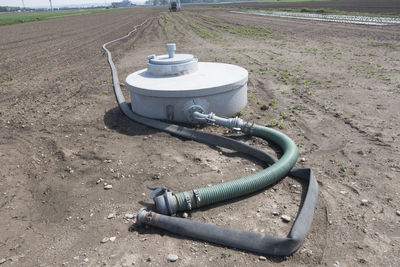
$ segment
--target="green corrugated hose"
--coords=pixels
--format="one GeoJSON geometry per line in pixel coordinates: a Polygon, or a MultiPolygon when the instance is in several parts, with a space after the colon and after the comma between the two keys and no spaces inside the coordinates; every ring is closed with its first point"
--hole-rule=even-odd
{"type": "Polygon", "coordinates": [[[260,172],[235,180],[219,184],[209,187],[201,188],[183,192],[175,195],[178,203],[178,210],[181,211],[204,206],[218,202],[230,199],[254,192],[276,182],[286,176],[295,164],[298,158],[298,149],[295,143],[287,136],[273,129],[257,125],[251,125],[242,129],[243,132],[260,137],[266,140],[274,143],[280,147],[284,153],[282,157],[274,164],[260,172]]]}

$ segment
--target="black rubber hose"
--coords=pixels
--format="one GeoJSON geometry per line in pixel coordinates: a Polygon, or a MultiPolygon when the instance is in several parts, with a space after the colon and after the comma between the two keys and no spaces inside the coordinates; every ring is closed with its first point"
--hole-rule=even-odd
{"type": "Polygon", "coordinates": [[[163,215],[142,209],[139,213],[137,219],[139,223],[151,225],[168,231],[176,234],[206,241],[221,245],[227,246],[263,254],[282,256],[288,256],[294,253],[300,246],[304,240],[311,226],[317,201],[318,191],[318,185],[311,169],[295,169],[289,175],[308,182],[307,194],[300,211],[287,238],[277,237],[271,235],[232,229],[210,224],[202,223],[181,218],[163,215]]]}

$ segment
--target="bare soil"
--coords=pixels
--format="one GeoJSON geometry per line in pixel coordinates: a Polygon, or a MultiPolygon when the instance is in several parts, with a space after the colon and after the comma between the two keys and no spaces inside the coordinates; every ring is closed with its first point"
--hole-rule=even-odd
{"type": "MultiPolygon", "coordinates": [[[[117,266],[246,266],[276,265],[295,266],[323,265],[358,266],[399,266],[400,218],[396,213],[400,208],[399,182],[400,134],[400,28],[395,26],[362,26],[234,14],[227,9],[210,9],[194,7],[181,12],[158,15],[165,9],[153,8],[140,8],[0,27],[0,194],[0,259],[5,258],[4,266],[57,266],[98,265],[117,266]],[[151,206],[147,185],[164,185],[176,192],[238,178],[265,167],[257,161],[232,152],[177,138],[130,121],[119,112],[113,95],[110,72],[101,44],[124,35],[133,26],[152,16],[157,16],[130,39],[111,45],[122,82],[129,73],[145,67],[147,55],[165,53],[165,42],[177,42],[177,52],[196,54],[200,61],[224,62],[240,65],[249,71],[248,104],[242,113],[243,119],[276,127],[295,140],[305,161],[296,165],[314,169],[320,187],[319,200],[311,230],[301,248],[291,257],[267,257],[266,262],[258,255],[173,235],[157,229],[134,227],[134,219],[127,219],[124,214],[137,212],[141,207],[151,206]],[[166,257],[170,252],[179,256],[178,262],[168,264],[166,257]],[[115,242],[100,243],[105,237],[116,237],[115,242]],[[104,191],[104,183],[112,184],[112,189],[104,191]]],[[[293,223],[283,223],[273,211],[296,218],[303,187],[296,181],[286,177],[281,182],[251,196],[191,212],[189,219],[235,228],[285,236],[293,223]]],[[[275,153],[264,141],[244,135],[240,140],[275,153]]],[[[218,127],[202,127],[204,131],[233,135],[218,127]]]]}

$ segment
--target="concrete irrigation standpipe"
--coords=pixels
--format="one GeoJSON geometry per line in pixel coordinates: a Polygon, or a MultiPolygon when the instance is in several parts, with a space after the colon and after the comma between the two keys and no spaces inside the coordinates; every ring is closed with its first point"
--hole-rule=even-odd
{"type": "Polygon", "coordinates": [[[126,78],[126,82],[131,94],[131,104],[133,112],[146,117],[156,119],[166,119],[178,122],[191,122],[187,115],[187,111],[191,106],[196,105],[202,108],[202,112],[207,114],[213,112],[221,116],[231,116],[246,106],[247,100],[247,89],[248,73],[244,68],[229,64],[205,62],[198,62],[197,57],[189,54],[175,54],[176,44],[167,44],[167,48],[168,54],[159,56],[151,55],[148,57],[147,68],[135,72],[131,74],[126,78]]]}

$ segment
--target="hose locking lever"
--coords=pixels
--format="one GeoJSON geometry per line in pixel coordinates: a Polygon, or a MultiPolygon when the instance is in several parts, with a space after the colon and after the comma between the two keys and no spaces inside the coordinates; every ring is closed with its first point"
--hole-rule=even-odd
{"type": "Polygon", "coordinates": [[[162,195],[166,192],[169,191],[168,188],[167,188],[163,186],[148,186],[146,187],[150,190],[154,190],[153,191],[150,195],[151,200],[152,199],[154,199],[158,196],[162,195]]]}

